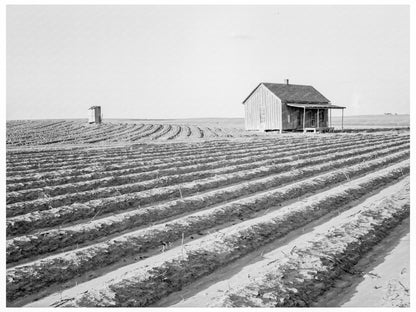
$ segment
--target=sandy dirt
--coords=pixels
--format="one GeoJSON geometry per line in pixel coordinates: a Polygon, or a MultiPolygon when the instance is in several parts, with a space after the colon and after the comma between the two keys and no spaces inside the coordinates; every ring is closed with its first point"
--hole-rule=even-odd
{"type": "Polygon", "coordinates": [[[361,259],[354,269],[363,273],[362,277],[347,274],[341,277],[337,283],[335,288],[329,291],[313,305],[315,306],[338,307],[373,307],[377,306],[386,307],[408,307],[410,303],[410,234],[409,232],[410,222],[409,218],[402,222],[396,229],[367,255],[361,259]]]}
{"type": "MultiPolygon", "coordinates": [[[[138,276],[147,274],[145,269],[160,265],[169,259],[180,257],[182,252],[180,247],[176,247],[156,256],[123,267],[96,278],[72,288],[64,290],[62,293],[56,293],[37,301],[29,304],[26,306],[49,306],[62,299],[68,299],[77,297],[86,291],[109,292],[106,285],[128,278],[133,273],[138,276]]],[[[242,283],[250,272],[256,272],[257,267],[245,266],[242,270],[243,274],[237,274],[236,281],[234,276],[227,281],[223,281],[219,283],[219,290],[216,285],[212,286],[214,290],[207,290],[211,295],[215,296],[224,289],[228,289],[232,285],[242,283]]],[[[203,246],[211,247],[215,249],[215,244],[211,244],[210,242],[223,235],[221,230],[213,236],[209,235],[185,245],[188,251],[203,246]]],[[[231,227],[225,231],[231,235],[234,232],[238,232],[241,227],[246,227],[263,219],[269,219],[273,213],[270,213],[256,219],[251,219],[231,227]]],[[[304,235],[292,242],[281,247],[284,252],[290,252],[294,245],[300,246],[308,240],[310,233],[304,235]]],[[[377,196],[382,197],[400,190],[404,188],[403,181],[396,185],[385,189],[377,196]]],[[[191,306],[206,306],[206,303],[200,303],[201,297],[206,299],[205,294],[205,289],[191,299],[191,306]],[[192,303],[195,299],[197,303],[192,303]]],[[[273,251],[273,255],[264,254],[260,256],[264,260],[260,261],[260,267],[265,265],[264,261],[268,262],[275,257],[275,253],[280,256],[281,250],[273,251]]],[[[339,216],[319,227],[320,230],[325,230],[337,224],[339,216]]],[[[300,202],[282,208],[274,213],[283,213],[284,211],[294,209],[296,205],[301,207],[305,204],[300,202]]],[[[362,208],[361,204],[340,215],[346,217],[362,208]]],[[[315,195],[313,197],[326,197],[328,192],[333,192],[335,189],[315,195]]],[[[220,270],[218,273],[214,273],[215,277],[222,281],[223,277],[220,270]]],[[[376,196],[364,202],[363,206],[378,198],[376,196]]],[[[361,178],[349,183],[359,184],[361,180],[366,178],[361,178]]],[[[196,290],[195,286],[190,286],[192,290],[196,290]]],[[[173,294],[176,299],[178,294],[173,294]]],[[[239,263],[244,267],[245,263],[239,263]]],[[[256,252],[257,256],[262,253],[256,252]]],[[[340,186],[337,188],[342,188],[346,186],[340,186]]]]}
{"type": "Polygon", "coordinates": [[[264,253],[256,251],[257,259],[255,263],[250,257],[246,257],[235,263],[201,279],[198,283],[189,286],[180,291],[169,296],[157,304],[157,306],[193,307],[221,306],[221,299],[226,291],[234,288],[238,288],[242,286],[250,283],[253,277],[268,269],[268,264],[272,261],[285,258],[285,254],[289,254],[294,247],[300,248],[308,242],[310,238],[321,233],[327,232],[330,228],[335,227],[343,222],[351,216],[370,205],[375,201],[379,201],[403,189],[405,184],[409,182],[406,179],[394,185],[384,189],[376,195],[369,198],[359,205],[344,212],[327,222],[317,226],[308,233],[303,234],[298,232],[298,237],[288,242],[275,241],[275,249],[264,253]],[[229,277],[228,271],[235,273],[229,277]]]}
{"type": "MultiPolygon", "coordinates": [[[[247,272],[248,277],[252,276],[248,270],[253,270],[257,269],[249,266],[251,265],[264,260],[272,261],[273,254],[267,259],[266,257],[277,248],[283,248],[278,250],[281,252],[291,252],[285,248],[291,248],[292,240],[296,240],[300,237],[311,237],[306,235],[312,233],[325,222],[333,224],[332,220],[328,219],[319,223],[312,222],[312,223],[299,230],[295,230],[284,238],[275,242],[269,249],[263,247],[259,247],[259,250],[254,253],[249,257],[245,259],[240,259],[231,265],[220,269],[218,272],[214,272],[212,275],[208,276],[206,280],[202,279],[197,281],[188,287],[184,284],[185,287],[184,292],[173,293],[172,296],[167,296],[167,300],[163,299],[163,303],[159,302],[155,306],[172,306],[181,302],[186,306],[186,300],[190,299],[198,293],[205,291],[212,285],[229,278],[226,285],[223,289],[228,290],[236,285],[243,285],[247,281],[243,278],[235,280],[237,281],[234,285],[232,281],[235,276],[240,274],[240,272],[247,272]]],[[[174,245],[172,249],[164,252],[163,255],[158,254],[154,257],[149,258],[135,263],[128,262],[123,263],[121,267],[108,267],[101,271],[100,268],[97,269],[98,275],[104,274],[96,278],[97,274],[91,274],[88,278],[89,281],[81,284],[79,279],[74,279],[73,284],[78,286],[59,292],[60,290],[65,288],[60,285],[52,286],[54,293],[50,297],[46,297],[37,302],[33,302],[29,305],[38,306],[44,306],[53,303],[62,299],[69,300],[74,297],[81,296],[86,290],[96,292],[98,296],[101,289],[104,290],[103,294],[109,293],[106,288],[114,284],[122,279],[128,279],[135,274],[140,277],[145,276],[149,270],[149,267],[160,266],[166,261],[166,258],[170,258],[174,259],[183,257],[183,252],[179,245],[174,245]]],[[[386,301],[393,302],[396,298],[395,296],[399,287],[402,287],[405,291],[408,286],[405,281],[400,280],[400,283],[392,284],[392,283],[381,286],[377,285],[376,289],[385,288],[384,294],[389,294],[394,297],[387,297],[386,301]]],[[[345,297],[344,290],[346,291],[347,287],[351,286],[341,282],[340,283],[338,289],[342,290],[344,294],[342,298],[339,298],[338,305],[339,305],[341,301],[346,304],[353,302],[354,297],[354,290],[350,290],[352,295],[345,297]]],[[[207,306],[214,302],[216,297],[222,295],[220,290],[212,294],[213,297],[208,297],[214,300],[208,300],[204,297],[203,299],[200,298],[197,306],[207,306]]],[[[391,277],[384,272],[390,272],[392,268],[388,267],[373,274],[369,271],[368,275],[371,277],[378,276],[382,276],[382,273],[386,275],[386,282],[391,281],[391,277]]],[[[309,203],[308,198],[305,197],[305,200],[299,199],[298,205],[285,208],[292,209],[297,207],[300,209],[304,206],[309,203]]],[[[263,213],[265,214],[264,219],[268,219],[273,211],[267,210],[263,213]]],[[[293,134],[288,133],[285,139],[289,138],[293,135],[294,136],[304,137],[304,134],[293,134]]],[[[366,176],[380,174],[381,166],[377,172],[372,170],[366,176]]],[[[133,298],[134,293],[141,294],[140,292],[137,292],[137,288],[131,288],[130,294],[133,298]]],[[[201,211],[196,214],[198,216],[208,216],[208,211],[203,212],[201,211]]],[[[214,241],[214,238],[205,237],[200,241],[204,241],[205,238],[207,243],[208,242],[214,241]]],[[[400,274],[404,276],[410,271],[407,269],[405,270],[401,269],[400,274]]],[[[21,274],[22,280],[26,280],[27,276],[30,277],[30,274],[21,274]]],[[[190,248],[200,248],[200,246],[195,243],[191,244],[190,248]]],[[[242,137],[238,140],[248,141],[254,139],[242,137]]],[[[373,285],[364,286],[364,292],[368,291],[368,287],[376,287],[373,285]]],[[[388,189],[381,191],[382,195],[389,194],[388,189]]],[[[404,305],[407,303],[402,302],[398,299],[397,305],[404,305]]],[[[348,201],[348,207],[358,204],[357,202],[353,204],[348,201]]],[[[334,136],[334,134],[322,134],[322,136],[334,136]]],[[[380,253],[383,255],[383,259],[389,256],[385,253],[380,253]]],[[[265,187],[265,192],[270,191],[269,186],[265,187]]],[[[188,243],[186,240],[184,247],[188,248],[188,243]]],[[[222,235],[226,234],[226,230],[219,233],[222,235]]],[[[319,189],[319,193],[327,190],[325,189],[319,189]]],[[[67,269],[61,265],[62,272],[67,269]]],[[[397,266],[397,262],[393,262],[392,266],[397,266]]],[[[346,134],[344,135],[353,137],[353,134],[346,134]]],[[[150,287],[147,283],[143,289],[150,287]]],[[[361,280],[357,281],[356,287],[360,286],[358,285],[361,280]]],[[[240,228],[235,226],[235,232],[240,228]]],[[[348,175],[345,175],[346,179],[350,179],[348,175]]],[[[366,196],[370,196],[375,193],[364,195],[366,196]]],[[[380,264],[385,260],[381,261],[376,262],[380,264]]],[[[311,139],[316,135],[310,135],[311,139]]],[[[211,230],[217,230],[214,226],[211,230]]],[[[172,216],[172,220],[176,220],[177,216],[174,219],[172,216]]],[[[283,206],[282,211],[286,211],[283,206]]],[[[231,225],[229,229],[234,229],[231,225]]],[[[101,259],[101,255],[99,255],[98,259],[101,259]]],[[[90,273],[95,273],[92,269],[90,273]]],[[[50,285],[46,283],[45,287],[50,285]]],[[[377,301],[382,299],[373,299],[377,301]]],[[[315,192],[314,196],[318,196],[315,192]]],[[[406,251],[406,247],[402,250],[406,251]]],[[[52,266],[44,266],[48,268],[52,266]]],[[[260,214],[255,216],[260,217],[260,214]]],[[[210,218],[206,217],[207,221],[210,218]]],[[[331,187],[336,186],[332,184],[331,187]]],[[[363,197],[360,202],[364,200],[363,197]]],[[[199,235],[206,235],[204,233],[199,235]]],[[[356,300],[363,300],[359,298],[356,300]]],[[[345,201],[341,201],[344,203],[345,206],[345,201]]],[[[21,160],[19,163],[23,163],[21,160]]],[[[399,189],[395,190],[399,192],[399,189]]],[[[157,226],[155,229],[159,229],[157,226]]],[[[106,237],[108,240],[110,237],[106,237]]],[[[366,261],[370,263],[370,260],[366,261]]],[[[152,293],[158,293],[157,291],[152,293]]],[[[161,224],[159,227],[162,228],[161,224]]],[[[292,170],[291,174],[293,174],[292,170]]],[[[200,244],[199,240],[198,244],[200,244]]],[[[309,145],[308,150],[309,152],[309,145]]]]}

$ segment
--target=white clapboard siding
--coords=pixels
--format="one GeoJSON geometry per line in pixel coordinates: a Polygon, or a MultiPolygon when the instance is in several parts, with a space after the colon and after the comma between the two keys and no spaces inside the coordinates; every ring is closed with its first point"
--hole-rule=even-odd
{"type": "Polygon", "coordinates": [[[271,92],[264,85],[260,85],[247,100],[244,105],[245,105],[245,126],[246,130],[274,130],[281,129],[281,101],[271,92]],[[261,106],[264,105],[265,115],[264,124],[261,124],[261,106]]]}

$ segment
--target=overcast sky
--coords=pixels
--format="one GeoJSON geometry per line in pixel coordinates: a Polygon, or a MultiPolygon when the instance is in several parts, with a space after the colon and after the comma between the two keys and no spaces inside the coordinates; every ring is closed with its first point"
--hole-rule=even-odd
{"type": "Polygon", "coordinates": [[[347,106],[346,115],[397,113],[409,114],[409,10],[406,6],[137,6],[7,6],[7,119],[52,118],[86,118],[88,106],[101,105],[104,118],[160,118],[243,117],[243,100],[259,82],[281,82],[288,77],[291,83],[312,85],[336,105],[347,106]]]}

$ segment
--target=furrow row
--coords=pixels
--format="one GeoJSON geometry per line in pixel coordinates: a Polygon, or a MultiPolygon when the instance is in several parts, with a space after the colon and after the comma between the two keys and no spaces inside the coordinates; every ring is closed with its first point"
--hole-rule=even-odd
{"type": "MultiPolygon", "coordinates": [[[[129,173],[135,173],[160,169],[184,165],[198,164],[210,162],[223,159],[228,159],[239,156],[250,155],[263,152],[272,153],[270,152],[291,151],[296,152],[305,149],[305,143],[301,143],[288,146],[286,144],[273,146],[269,146],[257,148],[239,149],[230,152],[225,150],[221,150],[208,154],[205,153],[200,155],[191,153],[191,155],[182,155],[178,157],[172,157],[164,159],[167,163],[162,162],[163,158],[155,158],[153,155],[151,160],[144,162],[139,162],[136,160],[127,160],[107,165],[102,164],[95,166],[91,164],[89,168],[81,169],[55,170],[51,172],[32,174],[26,174],[23,176],[18,176],[7,178],[7,191],[13,191],[31,188],[33,184],[46,182],[43,180],[48,180],[48,185],[53,185],[54,179],[65,183],[81,181],[85,180],[85,174],[89,180],[93,174],[94,177],[117,176],[129,173]]],[[[385,138],[366,138],[368,139],[357,138],[357,140],[342,140],[328,143],[323,142],[306,145],[307,150],[321,146],[334,145],[361,143],[376,144],[380,142],[384,142],[385,138]]],[[[409,138],[399,138],[389,139],[393,141],[409,138]]],[[[42,188],[47,185],[41,184],[42,188]]],[[[56,184],[64,184],[60,182],[56,184]]]]}
{"type": "Polygon", "coordinates": [[[409,216],[410,211],[409,194],[409,182],[407,178],[404,182],[399,184],[403,189],[395,188],[398,192],[375,201],[370,204],[357,206],[351,211],[335,218],[329,222],[332,226],[328,229],[327,225],[322,226],[306,237],[300,237],[288,245],[264,255],[265,259],[246,268],[234,278],[239,280],[239,286],[232,289],[224,289],[223,294],[214,299],[211,306],[232,307],[290,307],[309,306],[323,293],[334,284],[335,280],[347,272],[354,275],[353,267],[363,255],[370,251],[372,247],[379,243],[396,226],[405,218],[409,216]],[[241,275],[252,269],[257,273],[248,280],[241,275]]]}
{"type": "MultiPolygon", "coordinates": [[[[233,187],[221,189],[201,195],[188,197],[184,199],[150,207],[146,209],[140,209],[81,224],[58,229],[52,229],[30,235],[21,236],[7,241],[7,262],[12,262],[39,254],[51,252],[65,247],[92,241],[95,239],[136,227],[150,224],[173,216],[196,211],[214,205],[248,195],[255,196],[257,201],[262,201],[263,190],[279,187],[283,190],[289,189],[294,186],[281,187],[282,185],[294,182],[317,175],[323,174],[327,171],[353,165],[368,160],[368,156],[361,156],[342,159],[302,169],[295,169],[289,172],[270,176],[256,181],[242,183],[233,187]],[[257,192],[261,192],[261,194],[253,195],[257,192]]],[[[260,208],[265,210],[268,206],[268,199],[265,195],[265,206],[257,206],[238,208],[232,202],[219,208],[215,207],[196,214],[200,216],[207,215],[207,220],[200,217],[199,221],[194,215],[183,218],[192,221],[187,223],[196,223],[187,230],[183,228],[179,232],[177,227],[169,227],[173,232],[168,231],[164,237],[155,235],[154,239],[149,235],[145,238],[147,242],[140,242],[144,246],[149,243],[154,244],[161,241],[168,241],[176,237],[183,232],[192,231],[196,228],[202,230],[215,224],[219,225],[254,212],[260,208]],[[217,211],[221,212],[213,219],[211,214],[217,211]]],[[[300,183],[304,189],[296,188],[298,184],[293,184],[298,192],[288,193],[287,197],[280,197],[285,200],[293,198],[311,190],[307,185],[300,183]]],[[[388,161],[396,161],[408,156],[407,152],[389,155],[388,161]]],[[[372,157],[381,157],[387,154],[391,154],[391,151],[383,151],[379,153],[373,153],[372,157]]],[[[340,177],[345,180],[352,177],[345,171],[340,177]]]]}
{"type": "MultiPolygon", "coordinates": [[[[30,164],[19,159],[19,163],[11,162],[10,163],[14,172],[20,171],[31,172],[27,170],[33,169],[37,170],[42,169],[43,170],[48,168],[48,166],[57,169],[53,166],[60,167],[69,163],[73,166],[77,164],[85,164],[85,160],[95,161],[99,161],[95,158],[99,157],[101,162],[104,160],[123,160],[127,157],[139,160],[145,159],[156,154],[160,157],[165,156],[169,157],[181,155],[201,154],[210,152],[214,152],[220,149],[226,151],[237,151],[249,147],[261,147],[274,146],[272,144],[287,145],[286,141],[266,139],[259,142],[254,142],[251,144],[244,143],[234,144],[227,144],[227,142],[219,141],[215,145],[211,142],[207,142],[202,145],[192,144],[193,145],[185,144],[172,146],[168,149],[157,146],[140,145],[133,148],[129,147],[114,148],[107,150],[97,150],[94,152],[90,150],[86,151],[81,151],[81,158],[75,159],[70,155],[66,154],[60,158],[56,155],[49,157],[42,162],[39,160],[30,164]]],[[[303,140],[293,140],[292,144],[304,142],[303,140]]],[[[311,141],[321,142],[325,140],[312,140],[311,141]]],[[[8,158],[12,159],[10,154],[8,158]]],[[[335,139],[333,143],[337,141],[335,139]]],[[[30,159],[33,162],[33,158],[30,159]]]]}
{"type": "MultiPolygon", "coordinates": [[[[31,201],[42,198],[77,192],[77,193],[92,190],[98,187],[102,188],[126,184],[142,182],[146,180],[157,179],[148,187],[162,186],[175,181],[174,183],[189,181],[195,177],[189,174],[189,173],[207,170],[206,176],[211,176],[225,172],[231,172],[237,170],[256,168],[256,166],[266,165],[278,162],[284,162],[288,159],[292,159],[293,152],[281,149],[279,153],[280,158],[276,158],[275,154],[278,150],[272,149],[267,152],[261,154],[249,152],[245,153],[243,157],[212,161],[212,159],[207,157],[202,163],[188,165],[184,162],[180,162],[173,168],[158,168],[144,172],[121,175],[105,176],[104,178],[92,179],[85,181],[69,183],[53,186],[42,185],[42,187],[31,189],[27,183],[24,191],[11,191],[12,187],[7,188],[8,192],[6,198],[6,203],[11,204],[26,201],[31,201]],[[241,166],[237,168],[227,168],[230,166],[242,165],[247,163],[247,166],[241,166]],[[166,176],[176,176],[170,179],[166,176]],[[186,177],[182,174],[188,174],[186,177]]],[[[298,158],[312,157],[325,154],[324,152],[341,151],[350,148],[351,146],[358,147],[369,144],[366,141],[359,144],[348,142],[344,144],[338,144],[337,147],[328,146],[322,147],[313,147],[307,150],[304,149],[297,152],[298,158]]],[[[402,140],[396,140],[383,146],[387,148],[393,145],[404,143],[402,140]]],[[[375,142],[377,147],[381,142],[375,142]]],[[[153,169],[148,166],[147,169],[153,169]]],[[[55,204],[50,203],[52,207],[55,204]]],[[[203,177],[202,172],[200,177],[203,177]]]]}
{"type": "MultiPolygon", "coordinates": [[[[128,123],[115,123],[89,124],[84,121],[67,121],[60,120],[56,121],[28,121],[17,124],[10,122],[7,123],[7,144],[19,146],[26,145],[44,145],[68,143],[73,144],[85,143],[90,144],[94,143],[107,142],[120,139],[130,142],[141,140],[146,140],[156,137],[153,139],[163,139],[166,134],[170,132],[173,125],[168,124],[150,125],[137,131],[134,124],[128,123]]],[[[178,126],[190,131],[189,136],[202,139],[206,137],[216,137],[224,135],[221,132],[212,134],[208,128],[202,128],[195,126],[178,126]]],[[[241,129],[233,129],[231,136],[247,137],[257,136],[257,134],[247,133],[241,129]]],[[[229,134],[224,136],[230,136],[229,134]]]]}
{"type": "MultiPolygon", "coordinates": [[[[111,193],[112,194],[121,192],[110,188],[102,190],[99,194],[100,199],[90,200],[83,203],[74,203],[69,206],[61,206],[53,209],[48,202],[42,202],[37,205],[27,205],[28,202],[23,202],[19,205],[15,204],[11,205],[13,208],[8,209],[8,214],[19,214],[27,212],[31,208],[34,212],[24,214],[9,218],[6,222],[6,231],[8,235],[22,234],[35,228],[48,227],[83,219],[95,217],[100,214],[129,209],[162,201],[176,199],[212,189],[245,181],[251,179],[259,178],[293,168],[314,164],[322,162],[322,157],[319,157],[309,158],[286,164],[278,164],[266,166],[260,168],[243,170],[170,186],[166,186],[148,190],[136,192],[132,189],[126,189],[130,193],[110,197],[111,193]],[[102,199],[103,193],[110,196],[102,199]]],[[[363,151],[359,149],[352,149],[347,152],[335,153],[326,157],[325,160],[330,161],[345,157],[357,155],[363,151]]],[[[400,146],[392,148],[391,152],[407,148],[405,146],[400,146]]],[[[88,191],[86,197],[91,197],[88,191]]]]}
{"type": "MultiPolygon", "coordinates": [[[[147,306],[203,276],[212,272],[220,267],[233,261],[261,246],[313,221],[337,209],[341,209],[350,201],[358,199],[409,173],[409,162],[405,161],[392,166],[317,195],[308,198],[308,204],[300,203],[287,206],[260,217],[243,222],[220,231],[215,236],[211,235],[191,242],[163,253],[121,268],[94,280],[95,288],[86,288],[89,282],[76,286],[68,298],[65,292],[61,293],[62,302],[58,299],[57,305],[74,306],[147,306]]],[[[102,259],[105,253],[108,260],[109,254],[101,251],[94,255],[92,251],[82,257],[72,258],[68,255],[59,259],[56,266],[51,263],[53,257],[23,266],[12,268],[7,271],[7,295],[9,300],[38,291],[54,282],[62,282],[79,274],[79,266],[87,265],[86,271],[97,267],[88,265],[92,259],[102,259]]],[[[358,165],[347,171],[351,175],[359,172],[366,173],[379,167],[380,161],[372,166],[368,164],[358,165]]],[[[337,171],[315,182],[318,185],[328,179],[331,180],[342,172],[337,171]]],[[[277,201],[278,195],[271,193],[266,200],[277,201]]],[[[248,201],[245,205],[263,205],[257,201],[248,201]]],[[[124,245],[120,250],[125,250],[129,247],[124,245]]]]}

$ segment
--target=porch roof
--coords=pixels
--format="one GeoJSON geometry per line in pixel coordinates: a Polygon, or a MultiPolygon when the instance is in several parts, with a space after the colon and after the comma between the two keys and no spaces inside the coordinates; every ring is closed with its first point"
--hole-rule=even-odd
{"type": "Polygon", "coordinates": [[[320,108],[327,109],[345,109],[345,107],[329,104],[309,104],[291,103],[287,103],[287,106],[302,108],[311,109],[322,109],[320,108]]]}

